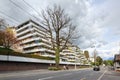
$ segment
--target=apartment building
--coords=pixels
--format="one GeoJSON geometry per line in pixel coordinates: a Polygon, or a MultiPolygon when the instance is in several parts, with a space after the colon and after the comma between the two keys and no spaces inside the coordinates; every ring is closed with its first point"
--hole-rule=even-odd
{"type": "MultiPolygon", "coordinates": [[[[51,42],[50,35],[46,30],[46,29],[37,23],[32,20],[29,20],[25,22],[16,27],[16,34],[18,41],[19,39],[20,48],[22,48],[22,53],[27,54],[34,54],[42,56],[51,57],[55,58],[55,52],[56,51],[52,50],[52,45],[51,47],[52,43],[51,42]]],[[[60,51],[60,61],[76,63],[76,62],[79,63],[83,64],[84,60],[85,60],[85,56],[83,52],[84,51],[81,51],[79,47],[72,45],[73,44],[69,42],[68,41],[67,46],[61,53],[60,51]]],[[[63,42],[64,44],[64,39],[63,42]]],[[[62,43],[61,45],[63,45],[62,43]]]]}
{"type": "Polygon", "coordinates": [[[84,54],[82,50],[80,50],[80,48],[74,45],[71,44],[73,43],[68,43],[66,49],[65,49],[59,54],[63,55],[65,55],[60,58],[63,60],[69,62],[77,63],[84,64],[84,62],[86,59],[84,54]]]}
{"type": "Polygon", "coordinates": [[[47,33],[46,29],[37,23],[31,20],[29,20],[23,23],[18,26],[17,25],[16,32],[18,34],[16,34],[18,41],[19,39],[20,45],[22,48],[22,52],[26,54],[30,54],[33,53],[31,54],[35,53],[33,54],[44,56],[55,57],[55,51],[51,49],[53,48],[51,46],[51,41],[49,33],[47,33]]]}

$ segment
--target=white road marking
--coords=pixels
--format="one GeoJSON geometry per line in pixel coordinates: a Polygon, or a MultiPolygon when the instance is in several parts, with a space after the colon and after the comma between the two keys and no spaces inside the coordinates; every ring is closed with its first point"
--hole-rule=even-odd
{"type": "Polygon", "coordinates": [[[52,77],[44,77],[46,78],[37,79],[40,80],[44,80],[54,78],[52,77]]]}
{"type": "Polygon", "coordinates": [[[107,71],[103,71],[105,72],[96,80],[101,80],[101,79],[107,71]]]}

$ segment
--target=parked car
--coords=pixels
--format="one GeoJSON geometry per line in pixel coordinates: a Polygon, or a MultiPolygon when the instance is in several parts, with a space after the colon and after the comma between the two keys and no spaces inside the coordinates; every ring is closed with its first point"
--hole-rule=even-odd
{"type": "Polygon", "coordinates": [[[94,69],[92,70],[96,71],[100,71],[100,67],[98,66],[96,66],[92,68],[94,69]]]}

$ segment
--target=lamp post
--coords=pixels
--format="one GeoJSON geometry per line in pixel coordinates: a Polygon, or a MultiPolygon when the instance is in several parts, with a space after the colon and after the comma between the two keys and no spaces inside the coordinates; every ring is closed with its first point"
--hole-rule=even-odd
{"type": "Polygon", "coordinates": [[[93,44],[92,48],[94,48],[93,56],[95,65],[96,67],[96,43],[94,41],[93,44]]]}
{"type": "Polygon", "coordinates": [[[96,67],[96,49],[94,49],[94,61],[96,67]]]}
{"type": "Polygon", "coordinates": [[[75,69],[77,69],[76,64],[76,53],[75,56],[75,69]]]}
{"type": "Polygon", "coordinates": [[[77,69],[77,63],[76,65],[77,61],[76,59],[77,57],[77,47],[75,50],[75,69],[77,69]]]}

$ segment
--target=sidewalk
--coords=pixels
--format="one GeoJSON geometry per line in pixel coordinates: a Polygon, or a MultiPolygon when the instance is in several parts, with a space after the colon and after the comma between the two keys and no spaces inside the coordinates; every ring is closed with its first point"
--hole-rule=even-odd
{"type": "Polygon", "coordinates": [[[39,70],[33,70],[19,71],[12,71],[0,72],[0,78],[3,77],[1,78],[6,77],[20,76],[24,76],[36,74],[42,74],[50,72],[53,72],[46,69],[41,69],[39,70]]]}

